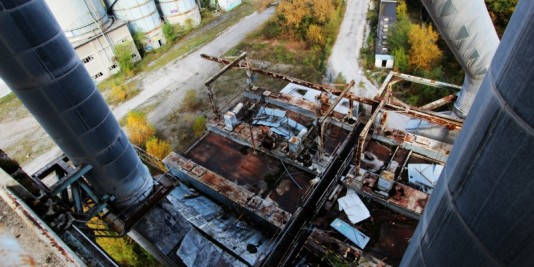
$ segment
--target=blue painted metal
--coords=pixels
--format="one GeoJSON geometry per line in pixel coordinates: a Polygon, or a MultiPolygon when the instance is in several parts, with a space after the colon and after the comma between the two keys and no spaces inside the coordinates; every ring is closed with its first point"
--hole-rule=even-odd
{"type": "Polygon", "coordinates": [[[90,165],[94,167],[84,176],[100,195],[114,195],[117,199],[113,205],[119,209],[142,202],[152,191],[153,183],[151,175],[134,150],[82,63],[43,0],[7,0],[0,3],[0,76],[12,90],[57,144],[76,165],[90,165]]]}
{"type": "Polygon", "coordinates": [[[72,173],[62,178],[56,183],[51,187],[51,195],[56,195],[58,194],[67,188],[67,187],[75,182],[88,172],[88,171],[92,169],[92,165],[85,165],[83,166],[72,173]]]}
{"type": "Polygon", "coordinates": [[[354,243],[355,244],[362,249],[364,249],[367,244],[370,240],[370,238],[356,229],[351,226],[347,223],[337,218],[329,225],[339,232],[354,243]]]}
{"type": "MultiPolygon", "coordinates": [[[[534,0],[521,0],[518,4],[480,89],[458,138],[406,251],[400,266],[532,266],[534,262],[534,204],[534,114],[534,22],[534,0]]],[[[461,10],[468,1],[462,1],[458,6],[461,10]]]]}
{"type": "Polygon", "coordinates": [[[75,213],[80,214],[83,212],[82,200],[80,188],[80,185],[76,183],[75,183],[71,185],[71,190],[72,198],[75,210],[75,213]]]}
{"type": "Polygon", "coordinates": [[[88,220],[94,217],[106,208],[108,204],[106,203],[111,202],[116,199],[115,198],[114,196],[105,195],[99,200],[101,201],[97,203],[92,207],[89,210],[85,215],[86,219],[88,219],[88,220]]]}

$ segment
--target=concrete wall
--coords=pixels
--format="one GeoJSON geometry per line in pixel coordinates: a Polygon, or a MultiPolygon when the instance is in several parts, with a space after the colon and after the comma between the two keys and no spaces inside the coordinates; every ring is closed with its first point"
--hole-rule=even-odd
{"type": "Polygon", "coordinates": [[[113,57],[114,59],[113,49],[108,46],[110,41],[112,46],[124,43],[130,42],[132,47],[132,56],[135,62],[142,58],[136,48],[131,35],[126,24],[125,24],[117,28],[106,33],[105,34],[108,40],[102,36],[101,36],[83,44],[74,47],[77,54],[84,63],[84,66],[87,70],[95,82],[100,82],[119,71],[119,67],[117,63],[114,62],[113,57]]]}
{"type": "Polygon", "coordinates": [[[375,57],[375,67],[378,68],[389,68],[389,69],[393,68],[394,62],[394,57],[389,55],[382,55],[376,54],[375,57]],[[383,61],[385,61],[385,66],[383,65],[383,61]]]}
{"type": "Polygon", "coordinates": [[[240,0],[218,0],[218,3],[221,9],[222,9],[225,11],[229,11],[241,4],[242,1],[240,0]]]}

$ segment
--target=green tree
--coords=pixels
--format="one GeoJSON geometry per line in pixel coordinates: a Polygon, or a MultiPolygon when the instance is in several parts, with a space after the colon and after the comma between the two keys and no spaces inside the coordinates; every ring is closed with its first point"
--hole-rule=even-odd
{"type": "Polygon", "coordinates": [[[145,45],[144,45],[147,40],[147,38],[144,34],[140,32],[137,32],[132,35],[134,42],[135,45],[137,49],[141,54],[141,56],[145,56],[144,55],[145,50],[144,49],[145,45]]]}
{"type": "Polygon", "coordinates": [[[120,71],[125,73],[129,72],[133,69],[134,65],[134,63],[132,57],[132,43],[130,42],[124,42],[126,43],[119,44],[115,46],[114,50],[115,58],[120,67],[120,71]]]}
{"type": "Polygon", "coordinates": [[[502,36],[510,19],[512,14],[515,10],[518,0],[485,0],[488,10],[493,21],[496,29],[499,35],[502,36]]]}
{"type": "Polygon", "coordinates": [[[401,47],[394,50],[393,50],[392,54],[395,58],[394,63],[394,69],[397,71],[403,72],[407,72],[409,69],[409,60],[403,47],[401,47]]]}
{"type": "Polygon", "coordinates": [[[407,10],[407,5],[405,1],[404,0],[400,0],[399,2],[398,0],[398,4],[396,9],[397,13],[397,19],[399,20],[404,19],[408,19],[407,10]]]}
{"type": "Polygon", "coordinates": [[[405,49],[405,51],[409,51],[408,33],[412,25],[406,16],[404,17],[399,17],[397,21],[394,24],[391,30],[389,31],[387,36],[388,44],[391,50],[395,50],[401,48],[405,49]]]}
{"type": "Polygon", "coordinates": [[[192,129],[194,133],[195,137],[197,137],[201,136],[206,127],[206,118],[202,116],[197,116],[194,120],[193,124],[192,129]]]}
{"type": "Polygon", "coordinates": [[[167,23],[164,23],[162,30],[166,40],[169,42],[173,42],[176,40],[177,36],[177,35],[174,28],[171,24],[167,23]]]}
{"type": "Polygon", "coordinates": [[[182,101],[181,105],[181,109],[185,111],[193,111],[197,108],[199,104],[199,100],[197,96],[196,91],[193,89],[189,89],[186,93],[182,101]]]}

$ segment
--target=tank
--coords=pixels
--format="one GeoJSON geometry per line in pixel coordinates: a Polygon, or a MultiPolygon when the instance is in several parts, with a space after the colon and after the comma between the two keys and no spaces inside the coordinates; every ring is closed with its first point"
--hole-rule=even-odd
{"type": "Polygon", "coordinates": [[[468,113],[485,75],[488,69],[494,54],[499,44],[499,39],[489,14],[485,5],[484,0],[421,0],[443,38],[459,63],[465,71],[465,77],[461,92],[454,106],[454,111],[457,116],[464,119],[468,113]]]}
{"type": "Polygon", "coordinates": [[[219,0],[215,2],[219,5],[219,7],[225,11],[229,11],[241,4],[243,2],[240,0],[219,0]]]}
{"type": "Polygon", "coordinates": [[[128,22],[128,26],[133,35],[137,33],[141,33],[145,36],[142,41],[145,45],[145,50],[148,51],[159,48],[165,41],[162,32],[162,21],[159,14],[154,0],[106,0],[106,2],[111,9],[116,18],[128,22]]]}
{"type": "Polygon", "coordinates": [[[141,161],[90,76],[46,4],[43,0],[27,0],[25,1],[3,1],[0,7],[0,76],[65,154],[77,165],[91,165],[92,169],[84,176],[100,196],[106,194],[115,196],[116,200],[111,204],[117,211],[142,203],[152,192],[153,180],[147,168],[141,161]]]}
{"type": "Polygon", "coordinates": [[[184,26],[190,23],[188,26],[196,26],[200,24],[201,18],[199,8],[195,0],[156,0],[156,4],[160,11],[166,22],[174,25],[179,24],[184,26]]]}
{"type": "Polygon", "coordinates": [[[90,38],[97,35],[101,34],[101,30],[104,31],[112,25],[113,21],[107,13],[106,9],[100,0],[45,0],[65,34],[72,42],[90,38]]]}
{"type": "Polygon", "coordinates": [[[532,266],[534,259],[534,204],[534,115],[534,74],[534,0],[521,0],[517,6],[466,120],[436,187],[422,216],[400,266],[532,266]]]}

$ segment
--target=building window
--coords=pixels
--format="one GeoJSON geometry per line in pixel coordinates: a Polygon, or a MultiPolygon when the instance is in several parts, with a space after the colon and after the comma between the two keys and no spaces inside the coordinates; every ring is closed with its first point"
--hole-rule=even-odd
{"type": "Polygon", "coordinates": [[[94,81],[95,80],[99,78],[99,77],[103,76],[103,73],[101,72],[98,73],[93,76],[94,81]]]}
{"type": "Polygon", "coordinates": [[[93,60],[95,58],[93,56],[89,56],[87,57],[82,59],[82,61],[84,64],[89,62],[93,60]]]}
{"type": "Polygon", "coordinates": [[[107,69],[111,71],[112,70],[117,68],[118,66],[119,65],[115,64],[111,66],[107,69]]]}

